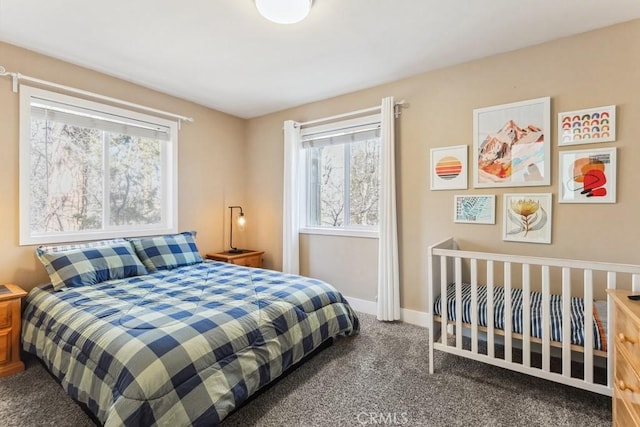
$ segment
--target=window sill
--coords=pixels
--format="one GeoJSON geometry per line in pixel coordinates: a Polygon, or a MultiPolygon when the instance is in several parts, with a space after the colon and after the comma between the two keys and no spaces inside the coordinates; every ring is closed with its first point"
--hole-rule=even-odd
{"type": "Polygon", "coordinates": [[[344,229],[313,228],[311,227],[304,227],[299,230],[299,234],[320,235],[340,236],[349,237],[368,238],[372,238],[376,239],[379,238],[379,232],[376,230],[366,230],[344,229]]]}

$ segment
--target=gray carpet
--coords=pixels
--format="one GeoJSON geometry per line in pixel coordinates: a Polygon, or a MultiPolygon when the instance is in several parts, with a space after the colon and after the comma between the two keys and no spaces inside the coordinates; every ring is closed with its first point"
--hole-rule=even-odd
{"type": "MultiPolygon", "coordinates": [[[[454,356],[436,352],[436,374],[428,375],[427,331],[423,328],[401,323],[379,323],[373,316],[361,314],[362,332],[358,337],[337,339],[334,345],[319,354],[226,419],[222,426],[354,426],[377,425],[439,426],[611,426],[611,398],[527,376],[454,356]]],[[[27,370],[23,373],[0,380],[0,424],[4,426],[81,426],[92,425],[90,418],[67,396],[37,361],[29,360],[27,370]]]]}

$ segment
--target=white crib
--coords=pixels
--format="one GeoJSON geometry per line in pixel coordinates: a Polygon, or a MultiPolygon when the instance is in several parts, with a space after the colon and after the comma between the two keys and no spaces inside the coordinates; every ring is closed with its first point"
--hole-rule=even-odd
{"type": "Polygon", "coordinates": [[[630,289],[640,292],[640,266],[610,263],[487,253],[458,250],[455,240],[451,238],[429,247],[428,259],[429,303],[430,307],[429,370],[434,373],[434,349],[605,395],[612,395],[613,361],[612,322],[613,303],[605,293],[605,289],[630,289]],[[478,289],[484,285],[486,291],[486,319],[494,319],[493,294],[498,285],[504,287],[504,313],[511,313],[513,289],[521,288],[521,333],[513,332],[512,315],[504,316],[504,329],[495,328],[493,321],[487,321],[486,326],[479,326],[478,289]],[[583,346],[572,344],[571,327],[561,327],[562,340],[551,340],[550,301],[552,293],[561,296],[561,325],[569,325],[571,321],[572,298],[581,298],[584,305],[582,330],[584,342],[583,346]],[[605,337],[609,342],[605,350],[594,349],[594,335],[591,331],[594,320],[594,294],[607,302],[600,304],[607,311],[601,314],[605,337]],[[542,316],[533,320],[541,323],[540,338],[531,335],[531,293],[534,289],[542,294],[541,308],[542,316]],[[466,316],[471,318],[470,322],[463,324],[462,283],[470,285],[470,302],[466,316]],[[455,284],[455,303],[455,313],[448,313],[447,286],[455,284]],[[572,372],[572,360],[582,362],[583,370],[581,377],[572,372]],[[594,365],[605,371],[605,379],[598,382],[594,380],[594,365]],[[435,315],[434,302],[440,297],[440,316],[435,315]],[[447,330],[452,328],[456,339],[447,339],[447,330]],[[531,353],[542,356],[540,361],[532,363],[531,353]],[[562,366],[558,369],[552,369],[552,359],[562,366]],[[521,350],[521,357],[512,358],[514,348],[517,356],[521,350]],[[479,350],[479,343],[486,344],[486,349],[479,350]],[[496,346],[505,350],[496,352],[496,346]]]}

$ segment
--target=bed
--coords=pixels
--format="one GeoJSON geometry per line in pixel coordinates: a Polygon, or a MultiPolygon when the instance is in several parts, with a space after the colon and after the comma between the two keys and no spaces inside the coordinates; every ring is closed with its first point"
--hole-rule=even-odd
{"type": "Polygon", "coordinates": [[[640,266],[621,264],[467,251],[459,249],[455,239],[449,238],[428,248],[428,271],[430,311],[429,320],[429,372],[435,372],[434,351],[441,351],[609,396],[612,396],[612,345],[607,345],[611,339],[613,303],[606,294],[605,289],[626,288],[640,291],[640,266]]]}
{"type": "Polygon", "coordinates": [[[106,241],[100,246],[39,247],[38,253],[53,282],[34,289],[26,297],[22,327],[23,349],[41,359],[71,397],[83,404],[105,426],[128,425],[217,425],[251,396],[329,340],[340,335],[355,335],[359,329],[358,318],[342,295],[329,284],[314,279],[213,261],[203,261],[197,251],[193,233],[141,239],[106,241]]]}

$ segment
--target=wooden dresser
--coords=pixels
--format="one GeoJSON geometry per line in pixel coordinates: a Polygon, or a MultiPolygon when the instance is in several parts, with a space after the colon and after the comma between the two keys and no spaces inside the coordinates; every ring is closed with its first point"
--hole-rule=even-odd
{"type": "Polygon", "coordinates": [[[614,319],[614,337],[608,341],[614,346],[614,374],[613,409],[613,426],[640,426],[640,301],[633,301],[626,298],[633,292],[617,290],[606,291],[611,295],[615,302],[614,319]]]}
{"type": "Polygon", "coordinates": [[[25,367],[20,357],[21,319],[21,300],[27,293],[18,286],[11,284],[7,284],[0,288],[0,377],[23,371],[25,367]]]}
{"type": "Polygon", "coordinates": [[[259,251],[248,250],[239,253],[227,252],[223,252],[211,254],[206,254],[206,258],[219,261],[245,266],[258,268],[262,268],[263,264],[263,257],[264,251],[259,251]]]}

